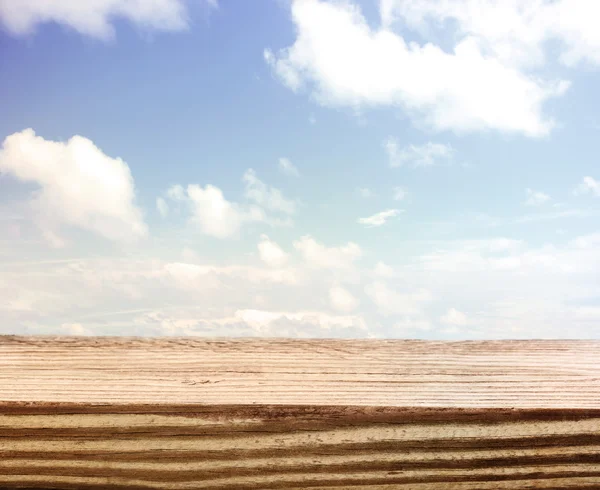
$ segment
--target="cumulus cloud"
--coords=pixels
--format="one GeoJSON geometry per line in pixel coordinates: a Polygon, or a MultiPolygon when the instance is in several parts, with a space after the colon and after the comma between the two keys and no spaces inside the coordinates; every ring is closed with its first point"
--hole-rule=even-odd
{"type": "Polygon", "coordinates": [[[569,67],[581,62],[600,64],[600,36],[594,22],[600,17],[600,6],[595,2],[584,0],[538,0],[530,2],[515,0],[449,0],[442,2],[435,0],[421,0],[417,2],[408,2],[401,0],[382,0],[382,24],[389,26],[397,21],[421,32],[437,23],[452,21],[457,39],[473,39],[483,52],[498,59],[504,64],[522,67],[535,67],[543,64],[548,56],[547,41],[557,41],[556,46],[560,62],[569,67]]]}
{"type": "Polygon", "coordinates": [[[40,188],[33,194],[31,205],[35,215],[34,219],[48,241],[55,246],[64,245],[65,239],[60,235],[63,228],[74,227],[90,231],[114,241],[129,241],[146,236],[147,228],[140,209],[136,206],[134,182],[128,165],[121,159],[107,156],[87,138],[77,135],[65,142],[51,141],[36,135],[32,128],[7,136],[0,152],[0,171],[11,175],[23,182],[36,184],[40,188]]]}
{"type": "MultiPolygon", "coordinates": [[[[546,135],[555,123],[543,113],[543,105],[549,99],[562,95],[570,85],[565,80],[545,81],[521,70],[501,57],[490,55],[490,51],[474,36],[458,36],[454,46],[448,50],[429,42],[422,44],[410,42],[389,27],[391,15],[398,15],[404,20],[407,14],[386,1],[382,2],[386,19],[381,26],[371,27],[358,6],[350,2],[326,2],[318,0],[294,0],[291,11],[297,34],[293,45],[276,52],[266,48],[264,57],[281,81],[293,91],[309,90],[321,105],[356,108],[398,105],[410,117],[437,130],[453,130],[459,132],[494,130],[520,133],[530,136],[546,135]]],[[[473,9],[473,13],[481,19],[496,19],[496,15],[482,16],[473,9]]],[[[401,6],[406,4],[418,6],[420,2],[399,2],[401,6]]],[[[588,28],[587,33],[595,37],[594,31],[588,28]]],[[[573,37],[579,31],[573,28],[573,37]]],[[[427,2],[434,6],[440,2],[427,2]]],[[[529,34],[526,29],[519,34],[529,34]]],[[[565,15],[574,16],[566,10],[565,15]]]]}
{"type": "Polygon", "coordinates": [[[596,196],[600,196],[600,181],[595,179],[590,176],[585,176],[579,186],[575,190],[575,194],[578,195],[588,194],[592,194],[596,196]]]}
{"type": "MultiPolygon", "coordinates": [[[[11,1],[0,1],[0,21],[8,31],[16,35],[24,35],[31,34],[39,24],[52,22],[63,25],[84,35],[105,40],[113,38],[115,34],[113,21],[118,18],[126,20],[143,29],[161,31],[179,31],[188,28],[188,13],[185,0],[89,0],[85,1],[73,0],[25,0],[11,1]]],[[[216,0],[205,0],[204,5],[213,8],[217,6],[216,0]]]]}
{"type": "Polygon", "coordinates": [[[278,167],[280,171],[287,175],[294,177],[299,177],[299,172],[296,166],[287,158],[281,157],[278,162],[278,167]]]}
{"type": "Polygon", "coordinates": [[[265,210],[284,214],[292,214],[295,210],[295,203],[285,198],[280,190],[270,186],[261,181],[253,170],[249,169],[243,174],[243,181],[245,185],[245,198],[257,204],[232,202],[226,199],[221,189],[213,185],[208,184],[204,186],[191,184],[185,188],[178,184],[170,186],[167,190],[165,195],[173,202],[187,204],[191,214],[190,221],[198,227],[204,234],[221,239],[237,235],[244,224],[249,223],[264,223],[274,226],[289,226],[292,220],[275,218],[269,215],[265,210]]]}
{"type": "Polygon", "coordinates": [[[312,267],[328,269],[349,269],[353,266],[354,262],[362,256],[362,250],[357,244],[350,242],[343,246],[337,247],[328,247],[318,242],[309,235],[305,235],[298,240],[294,242],[294,246],[302,255],[306,263],[312,267]]]}
{"type": "Polygon", "coordinates": [[[358,300],[347,290],[340,286],[332,286],[329,291],[330,305],[336,310],[343,312],[350,312],[354,310],[358,305],[358,300]]]}
{"type": "Polygon", "coordinates": [[[364,225],[368,227],[378,227],[384,225],[389,219],[394,217],[401,213],[401,210],[395,209],[388,209],[390,210],[385,210],[368,217],[358,219],[357,222],[364,225]]]}
{"type": "Polygon", "coordinates": [[[270,240],[268,236],[263,234],[258,245],[259,254],[262,261],[267,265],[271,267],[282,267],[287,263],[289,256],[276,242],[270,240]]]}
{"type": "Polygon", "coordinates": [[[529,206],[538,206],[543,204],[550,200],[550,196],[540,191],[536,191],[528,188],[526,190],[527,196],[527,200],[526,198],[525,204],[529,206]]]}
{"type": "MultiPolygon", "coordinates": [[[[243,212],[238,205],[227,200],[220,189],[211,185],[207,185],[204,187],[197,185],[189,185],[187,191],[193,211],[192,221],[197,224],[205,234],[219,238],[223,238],[228,237],[237,233],[243,221],[247,219],[251,219],[255,216],[243,212]]],[[[258,212],[256,218],[260,217],[258,212]]]]}
{"type": "Polygon", "coordinates": [[[294,214],[296,207],[294,202],[285,198],[280,190],[266,184],[259,179],[253,169],[248,169],[243,176],[243,180],[245,184],[245,196],[259,205],[270,210],[287,214],[294,214]]]}
{"type": "Polygon", "coordinates": [[[176,202],[186,204],[190,212],[190,222],[206,235],[221,239],[237,235],[242,225],[247,222],[265,221],[266,217],[262,209],[255,207],[244,208],[237,203],[227,200],[219,188],[212,185],[201,186],[196,184],[191,184],[185,188],[180,185],[171,186],[166,193],[167,197],[176,202]]]}
{"type": "Polygon", "coordinates": [[[447,161],[452,158],[453,150],[451,146],[443,144],[428,142],[422,145],[409,145],[400,149],[397,139],[390,137],[384,141],[384,148],[387,153],[390,167],[400,167],[405,165],[409,165],[413,167],[424,167],[433,165],[441,161],[447,161]]]}

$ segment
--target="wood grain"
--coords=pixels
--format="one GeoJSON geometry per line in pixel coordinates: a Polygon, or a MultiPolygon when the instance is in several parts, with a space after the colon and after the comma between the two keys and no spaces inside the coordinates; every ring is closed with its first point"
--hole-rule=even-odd
{"type": "Polygon", "coordinates": [[[357,340],[262,340],[0,337],[0,488],[109,489],[418,489],[600,489],[600,341],[540,341],[444,342],[357,340]]]}

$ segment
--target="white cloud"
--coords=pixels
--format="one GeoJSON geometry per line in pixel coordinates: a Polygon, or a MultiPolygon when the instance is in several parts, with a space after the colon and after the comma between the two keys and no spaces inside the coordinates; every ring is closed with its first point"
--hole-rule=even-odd
{"type": "Polygon", "coordinates": [[[0,265],[0,333],[57,334],[82,331],[97,335],[173,335],[361,337],[476,338],[598,338],[600,235],[598,231],[561,243],[535,246],[505,236],[489,240],[443,241],[418,241],[394,256],[394,274],[383,264],[384,279],[376,275],[371,264],[362,270],[356,246],[327,247],[308,237],[296,251],[306,262],[274,268],[263,265],[257,254],[237,256],[243,262],[224,256],[224,265],[204,259],[207,251],[203,239],[183,251],[179,237],[174,238],[173,260],[153,258],[147,247],[138,249],[139,257],[56,259],[56,251],[37,250],[43,254],[28,263],[22,260],[30,251],[27,239],[13,239],[11,249],[3,250],[0,265]],[[353,302],[340,300],[345,296],[331,293],[332,286],[347,289],[358,303],[351,313],[344,312],[353,302]],[[345,282],[350,275],[357,280],[345,282]]]}
{"type": "Polygon", "coordinates": [[[550,196],[540,191],[536,191],[528,188],[526,190],[527,195],[527,199],[525,202],[526,205],[531,206],[538,206],[543,204],[550,200],[550,196]]]}
{"type": "Polygon", "coordinates": [[[329,293],[331,283],[321,270],[291,268],[275,269],[259,265],[237,265],[230,259],[225,266],[201,262],[196,254],[188,250],[183,254],[196,263],[159,260],[155,258],[108,258],[21,262],[13,260],[0,264],[0,333],[62,334],[83,332],[96,335],[200,335],[321,337],[363,337],[370,334],[361,315],[333,314],[319,310],[329,293]]]}
{"type": "Polygon", "coordinates": [[[369,198],[374,196],[374,194],[372,190],[368,188],[358,188],[357,191],[359,195],[363,198],[369,198]]]}
{"type": "Polygon", "coordinates": [[[267,269],[260,267],[237,265],[220,266],[183,262],[171,262],[165,264],[162,268],[154,271],[157,276],[163,278],[167,276],[177,282],[179,286],[191,292],[198,291],[208,287],[215,288],[222,284],[222,280],[229,279],[245,282],[247,287],[262,283],[296,285],[300,279],[300,273],[293,269],[267,269]]]}
{"type": "Polygon", "coordinates": [[[22,182],[35,183],[41,188],[33,194],[31,205],[35,215],[34,219],[48,241],[55,246],[63,246],[66,240],[60,235],[61,228],[74,227],[90,231],[114,241],[128,241],[143,237],[147,234],[147,228],[140,209],[135,205],[135,191],[133,178],[127,164],[119,158],[112,158],[106,155],[88,139],[81,136],[74,136],[66,142],[50,141],[36,135],[32,128],[7,136],[0,152],[0,171],[12,175],[22,182]]]}
{"type": "Polygon", "coordinates": [[[252,169],[248,169],[242,177],[245,184],[245,198],[259,204],[239,203],[230,201],[225,198],[221,189],[209,184],[203,187],[196,184],[189,185],[185,188],[179,184],[170,186],[166,192],[166,196],[173,201],[187,204],[191,212],[191,222],[197,226],[204,234],[221,239],[237,235],[243,225],[251,222],[268,224],[272,226],[288,226],[293,223],[289,218],[283,219],[270,217],[265,210],[287,214],[295,212],[295,203],[285,198],[280,190],[267,185],[258,178],[252,169]]]}
{"type": "Polygon", "coordinates": [[[402,187],[395,187],[393,191],[394,192],[393,197],[394,200],[404,200],[408,195],[408,193],[406,189],[402,187]]]}
{"type": "MultiPolygon", "coordinates": [[[[545,81],[524,72],[501,57],[490,55],[489,49],[473,36],[459,37],[453,47],[447,50],[430,42],[421,45],[408,41],[384,25],[372,29],[358,7],[349,1],[330,3],[317,0],[294,0],[291,9],[297,35],[292,45],[276,53],[268,49],[264,53],[265,59],[283,83],[295,92],[308,88],[321,105],[355,107],[400,106],[412,119],[438,130],[471,131],[493,130],[521,133],[530,136],[546,135],[554,125],[552,119],[543,115],[542,107],[548,99],[562,95],[570,85],[565,81],[545,81]]],[[[395,8],[386,8],[387,22],[392,12],[397,15],[395,8]]],[[[416,4],[418,9],[419,2],[404,2],[400,4],[416,4]]],[[[527,35],[528,31],[524,30],[518,34],[527,35]]],[[[587,33],[596,37],[590,28],[587,33]]],[[[572,36],[579,32],[573,28],[572,36]]],[[[495,19],[494,14],[485,19],[495,19]]]]}
{"type": "Polygon", "coordinates": [[[163,335],[168,332],[169,335],[188,336],[207,336],[211,335],[237,337],[246,336],[257,337],[294,337],[315,338],[346,337],[351,338],[371,336],[364,320],[361,316],[347,315],[331,315],[317,311],[276,311],[252,309],[238,309],[231,316],[201,319],[193,315],[173,315],[168,312],[157,311],[143,316],[139,321],[159,328],[163,335]]]}
{"type": "Polygon", "coordinates": [[[357,244],[350,242],[343,246],[339,247],[328,247],[318,242],[309,235],[305,235],[298,240],[294,242],[294,246],[302,255],[307,264],[313,267],[331,269],[349,269],[353,266],[354,262],[362,256],[362,250],[357,244]]]}
{"type": "Polygon", "coordinates": [[[582,236],[562,247],[551,245],[544,245],[538,248],[528,248],[524,242],[506,239],[460,241],[449,243],[445,248],[438,248],[432,252],[421,255],[419,260],[424,270],[434,271],[439,274],[460,271],[465,274],[478,273],[489,274],[493,273],[506,274],[510,278],[514,273],[516,284],[512,287],[517,287],[517,283],[527,276],[537,277],[541,278],[551,274],[574,274],[594,270],[595,264],[600,264],[597,258],[584,257],[583,250],[589,250],[579,245],[584,244],[595,243],[594,234],[582,236]]]}
{"type": "Polygon", "coordinates": [[[178,201],[182,201],[186,199],[186,191],[183,186],[177,184],[170,187],[169,187],[166,193],[167,197],[168,197],[173,200],[178,201]]]}
{"type": "Polygon", "coordinates": [[[299,177],[299,172],[296,166],[287,158],[283,157],[279,159],[278,164],[279,169],[285,174],[294,177],[299,177]]]}
{"type": "Polygon", "coordinates": [[[202,187],[198,185],[189,185],[187,191],[192,209],[192,221],[199,226],[203,233],[218,238],[225,238],[233,235],[237,233],[243,221],[251,216],[244,214],[237,204],[226,200],[221,190],[215,186],[209,185],[202,187]]]}
{"type": "Polygon", "coordinates": [[[280,269],[268,268],[261,266],[228,264],[230,265],[218,265],[210,263],[202,262],[196,254],[191,255],[189,250],[184,256],[187,256],[186,262],[164,262],[164,266],[156,265],[152,271],[157,277],[161,277],[167,274],[171,277],[182,279],[194,278],[206,283],[210,284],[210,277],[227,278],[244,281],[254,284],[261,283],[275,283],[296,284],[302,280],[302,270],[295,268],[280,269]]]}
{"type": "Polygon", "coordinates": [[[340,286],[332,286],[329,291],[330,305],[335,309],[342,312],[350,312],[354,310],[358,305],[358,300],[348,291],[340,286]]]}
{"type": "Polygon", "coordinates": [[[469,322],[467,316],[462,312],[454,308],[450,308],[439,320],[444,324],[452,325],[457,326],[466,326],[469,322]]]}
{"type": "Polygon", "coordinates": [[[63,323],[60,327],[64,334],[64,335],[77,336],[86,336],[91,334],[84,326],[79,323],[63,323]]]}
{"type": "Polygon", "coordinates": [[[401,0],[383,0],[382,16],[384,24],[389,26],[396,20],[401,20],[404,24],[421,32],[445,21],[451,20],[456,32],[454,34],[459,40],[473,39],[482,51],[508,65],[515,65],[523,68],[541,66],[546,60],[546,49],[548,41],[554,41],[561,63],[568,66],[584,61],[594,64],[600,64],[600,39],[595,22],[600,16],[600,7],[596,2],[587,0],[538,0],[527,2],[516,0],[447,0],[443,2],[435,0],[423,0],[416,2],[408,2],[401,0]]]}
{"type": "Polygon", "coordinates": [[[402,276],[412,284],[430,288],[436,298],[443,294],[447,309],[458,303],[473,313],[468,316],[469,327],[461,331],[462,338],[575,338],[597,338],[600,333],[593,322],[585,321],[576,314],[582,306],[597,304],[600,293],[597,278],[600,267],[600,241],[592,233],[575,239],[565,244],[546,244],[534,248],[522,242],[518,244],[507,240],[503,248],[496,243],[465,241],[432,244],[433,250],[425,252],[417,262],[403,269],[402,276]]]}
{"type": "MultiPolygon", "coordinates": [[[[185,0],[68,0],[9,0],[0,2],[0,21],[9,32],[18,35],[25,35],[34,32],[38,24],[52,22],[66,26],[84,35],[106,40],[113,38],[116,33],[112,22],[118,18],[125,19],[143,29],[163,31],[179,31],[188,28],[188,14],[185,0]]],[[[206,0],[205,5],[213,8],[217,6],[216,0],[206,0]]]]}
{"type": "Polygon", "coordinates": [[[401,210],[395,209],[388,209],[390,210],[385,210],[368,217],[364,218],[360,218],[356,221],[360,224],[365,225],[369,227],[378,227],[384,225],[389,219],[394,217],[400,214],[401,210]]]}
{"type": "Polygon", "coordinates": [[[585,235],[581,235],[570,242],[570,245],[578,249],[600,249],[600,231],[595,233],[585,235]]]}
{"type": "Polygon", "coordinates": [[[235,316],[249,325],[259,329],[259,330],[274,326],[272,324],[282,319],[299,323],[308,323],[316,325],[325,330],[329,330],[338,327],[353,327],[361,329],[365,329],[364,323],[358,317],[347,317],[333,316],[315,312],[277,312],[257,310],[238,310],[235,316]]]}
{"type": "Polygon", "coordinates": [[[391,137],[384,141],[384,148],[388,156],[390,167],[400,167],[408,164],[414,167],[424,167],[433,165],[442,160],[448,161],[453,155],[453,150],[451,146],[443,144],[428,142],[422,145],[408,145],[403,148],[399,148],[397,139],[391,137]]]}
{"type": "Polygon", "coordinates": [[[246,187],[245,192],[245,196],[249,199],[254,201],[259,205],[264,207],[270,210],[287,214],[294,214],[296,206],[294,202],[285,198],[280,190],[264,183],[256,176],[256,172],[252,169],[248,169],[244,174],[243,179],[246,187]]]}
{"type": "Polygon", "coordinates": [[[385,278],[393,277],[394,275],[394,269],[388,265],[381,261],[379,261],[376,265],[374,269],[374,272],[377,276],[385,278]]]}
{"type": "Polygon", "coordinates": [[[577,195],[587,194],[590,193],[596,196],[600,196],[600,181],[596,180],[589,176],[585,176],[579,186],[576,188],[575,193],[577,195]]]}
{"type": "Polygon", "coordinates": [[[156,200],[156,206],[159,213],[162,217],[166,217],[167,216],[169,211],[169,207],[168,204],[164,198],[160,197],[159,196],[156,200]]]}
{"type": "Polygon", "coordinates": [[[422,315],[424,305],[433,299],[429,291],[425,289],[421,289],[408,293],[399,293],[394,290],[389,288],[384,282],[376,281],[365,286],[365,292],[382,313],[386,315],[394,314],[395,315],[422,315]]]}
{"type": "Polygon", "coordinates": [[[476,240],[464,242],[468,248],[475,249],[483,249],[492,253],[505,252],[515,252],[521,250],[524,245],[524,241],[503,237],[495,238],[481,240],[476,240]]]}
{"type": "Polygon", "coordinates": [[[270,240],[268,236],[263,234],[261,236],[261,240],[258,244],[259,255],[262,261],[267,265],[271,267],[283,267],[287,262],[289,257],[287,253],[283,251],[279,245],[275,241],[270,240]]]}

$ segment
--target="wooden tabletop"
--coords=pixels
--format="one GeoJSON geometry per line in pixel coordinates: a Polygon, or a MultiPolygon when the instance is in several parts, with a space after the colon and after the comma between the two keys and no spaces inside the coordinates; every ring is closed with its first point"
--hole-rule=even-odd
{"type": "Polygon", "coordinates": [[[132,404],[196,404],[353,405],[395,407],[576,408],[600,408],[600,341],[531,341],[443,342],[387,340],[224,340],[184,339],[8,337],[0,337],[0,402],[66,402],[132,404]]]}
{"type": "Polygon", "coordinates": [[[483,490],[539,488],[543,489],[600,489],[600,341],[541,341],[445,342],[361,340],[65,338],[0,336],[0,488],[75,489],[348,489],[483,490]]]}

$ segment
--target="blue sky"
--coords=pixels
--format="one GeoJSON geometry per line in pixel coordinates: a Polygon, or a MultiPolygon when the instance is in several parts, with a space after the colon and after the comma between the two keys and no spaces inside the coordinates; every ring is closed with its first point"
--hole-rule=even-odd
{"type": "Polygon", "coordinates": [[[385,0],[374,2],[309,0],[248,2],[194,0],[114,1],[24,0],[0,5],[0,332],[36,334],[165,335],[464,338],[600,337],[600,310],[600,177],[597,144],[600,127],[600,37],[596,28],[600,9],[592,0],[481,1],[385,0]]]}

